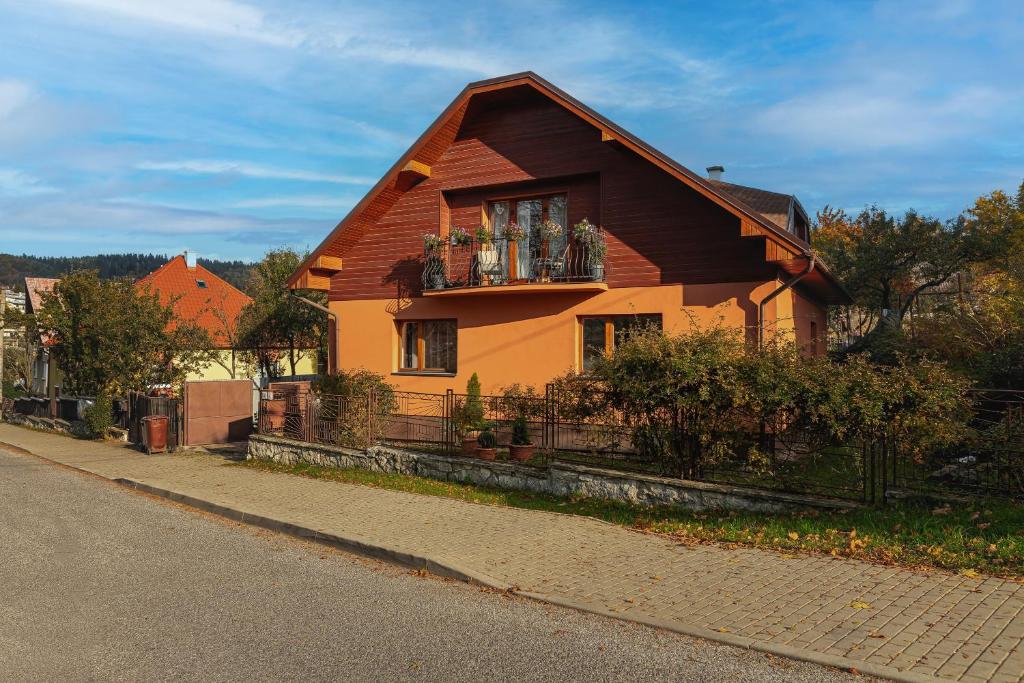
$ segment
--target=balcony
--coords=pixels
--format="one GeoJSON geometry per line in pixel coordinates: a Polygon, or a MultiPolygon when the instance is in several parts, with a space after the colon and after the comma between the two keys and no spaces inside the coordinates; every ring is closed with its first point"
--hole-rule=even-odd
{"type": "Polygon", "coordinates": [[[523,294],[547,292],[598,292],[607,290],[603,259],[595,258],[592,249],[573,240],[550,243],[533,240],[514,240],[498,238],[484,243],[473,241],[456,244],[446,242],[429,250],[426,255],[422,279],[424,297],[500,294],[523,294]]]}

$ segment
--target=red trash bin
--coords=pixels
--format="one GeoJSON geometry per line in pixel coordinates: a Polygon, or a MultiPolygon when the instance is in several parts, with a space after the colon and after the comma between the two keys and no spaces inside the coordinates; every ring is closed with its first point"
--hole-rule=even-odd
{"type": "Polygon", "coordinates": [[[145,440],[146,450],[148,454],[167,451],[168,421],[168,417],[164,415],[150,415],[142,418],[145,434],[145,440]]]}

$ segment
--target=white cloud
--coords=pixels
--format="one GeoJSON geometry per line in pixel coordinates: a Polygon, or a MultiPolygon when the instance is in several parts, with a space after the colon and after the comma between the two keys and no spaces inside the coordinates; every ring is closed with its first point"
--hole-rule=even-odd
{"type": "Polygon", "coordinates": [[[55,0],[61,3],[90,11],[123,17],[131,20],[164,26],[184,31],[226,36],[252,40],[273,45],[295,47],[305,38],[302,33],[272,25],[261,10],[252,6],[230,0],[177,0],[173,2],[151,2],[135,0],[55,0]]]}
{"type": "Polygon", "coordinates": [[[283,207],[306,208],[328,208],[347,209],[352,207],[358,202],[360,198],[348,197],[340,197],[320,195],[296,195],[288,196],[264,197],[239,201],[232,205],[237,208],[260,208],[283,207]]]}
{"type": "Polygon", "coordinates": [[[799,144],[832,151],[865,151],[892,148],[921,147],[975,134],[1007,101],[1007,96],[991,88],[981,87],[968,88],[940,97],[919,94],[897,84],[871,84],[810,92],[778,103],[767,108],[754,118],[754,127],[765,134],[785,137],[799,144]]]}
{"type": "Polygon", "coordinates": [[[10,79],[0,79],[0,123],[11,116],[18,110],[22,108],[36,97],[34,90],[27,84],[21,81],[10,79]]]}
{"type": "Polygon", "coordinates": [[[304,170],[276,167],[246,162],[215,160],[186,160],[169,162],[144,162],[137,164],[136,168],[142,170],[214,175],[229,174],[258,178],[292,180],[359,185],[372,185],[377,179],[361,176],[330,174],[304,170]]]}
{"type": "Polygon", "coordinates": [[[17,197],[29,196],[59,192],[56,188],[47,185],[37,178],[20,170],[7,168],[0,168],[0,196],[17,197]]]}

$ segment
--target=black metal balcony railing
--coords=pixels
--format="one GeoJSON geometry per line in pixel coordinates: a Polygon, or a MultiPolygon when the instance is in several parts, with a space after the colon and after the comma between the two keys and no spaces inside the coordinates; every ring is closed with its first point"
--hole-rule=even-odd
{"type": "Polygon", "coordinates": [[[546,243],[496,239],[487,243],[471,242],[467,244],[443,244],[426,254],[422,279],[425,290],[436,290],[449,288],[523,284],[601,282],[605,281],[605,270],[603,260],[594,257],[586,246],[573,241],[546,243]]]}

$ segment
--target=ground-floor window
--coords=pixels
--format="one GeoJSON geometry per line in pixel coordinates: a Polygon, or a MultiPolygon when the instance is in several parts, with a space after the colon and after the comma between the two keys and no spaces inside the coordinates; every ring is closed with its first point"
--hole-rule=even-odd
{"type": "Polygon", "coordinates": [[[590,316],[581,318],[581,368],[584,373],[592,371],[596,362],[603,354],[613,352],[617,343],[621,343],[635,331],[652,327],[662,330],[662,314],[628,314],[622,315],[590,316]]]}
{"type": "Polygon", "coordinates": [[[399,322],[401,343],[400,358],[400,370],[410,372],[434,372],[455,373],[457,368],[457,326],[455,320],[419,320],[399,322]]]}

